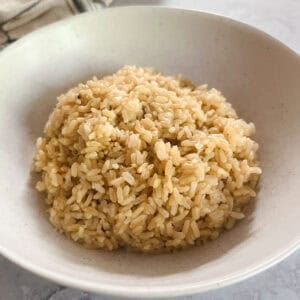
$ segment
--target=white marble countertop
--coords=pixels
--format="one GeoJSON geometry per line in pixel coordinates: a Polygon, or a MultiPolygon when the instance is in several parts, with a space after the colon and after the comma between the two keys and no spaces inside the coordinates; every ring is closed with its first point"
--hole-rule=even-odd
{"type": "MultiPolygon", "coordinates": [[[[211,12],[228,16],[234,19],[242,21],[265,31],[283,42],[295,51],[300,54],[300,0],[180,0],[129,0],[115,0],[113,6],[130,5],[160,5],[186,8],[211,12]]],[[[300,250],[276,266],[256,276],[241,283],[215,291],[212,291],[204,294],[177,298],[179,300],[188,299],[193,300],[198,299],[213,300],[241,300],[296,300],[300,299],[300,250]]],[[[38,277],[18,267],[0,256],[0,300],[100,300],[117,299],[106,296],[97,296],[92,294],[63,287],[38,277]]]]}

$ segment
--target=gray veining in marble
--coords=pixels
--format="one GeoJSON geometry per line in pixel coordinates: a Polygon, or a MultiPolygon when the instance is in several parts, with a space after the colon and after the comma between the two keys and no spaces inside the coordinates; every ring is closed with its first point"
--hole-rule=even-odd
{"type": "MultiPolygon", "coordinates": [[[[150,1],[144,0],[115,0],[113,6],[130,5],[160,5],[187,8],[212,12],[228,16],[252,25],[267,32],[283,42],[295,51],[300,53],[300,0],[161,0],[163,1],[155,0],[150,1]]],[[[300,250],[276,266],[260,274],[241,283],[215,291],[197,295],[178,298],[180,300],[267,300],[300,300],[300,250]]],[[[0,256],[0,300],[108,300],[120,299],[106,296],[98,296],[88,293],[60,286],[30,273],[22,269],[0,256]]]]}

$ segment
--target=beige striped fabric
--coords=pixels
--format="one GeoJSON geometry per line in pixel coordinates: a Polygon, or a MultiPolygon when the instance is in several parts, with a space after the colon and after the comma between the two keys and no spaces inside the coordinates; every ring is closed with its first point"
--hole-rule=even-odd
{"type": "Polygon", "coordinates": [[[0,0],[0,50],[2,48],[26,34],[40,27],[73,15],[86,11],[94,10],[104,5],[109,5],[113,0],[36,0],[0,0]]]}

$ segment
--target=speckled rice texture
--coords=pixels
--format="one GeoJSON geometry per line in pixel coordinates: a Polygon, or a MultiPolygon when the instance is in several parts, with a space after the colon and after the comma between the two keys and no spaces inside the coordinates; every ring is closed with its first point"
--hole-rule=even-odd
{"type": "Polygon", "coordinates": [[[41,173],[41,179],[37,184],[37,189],[46,193],[50,222],[62,233],[73,240],[91,248],[103,248],[111,250],[123,247],[145,252],[150,252],[179,249],[201,242],[217,238],[222,230],[232,228],[238,219],[243,219],[245,206],[255,194],[255,186],[261,172],[256,157],[258,146],[251,138],[255,130],[254,124],[238,119],[236,112],[217,89],[207,89],[206,85],[196,86],[180,77],[166,77],[149,68],[126,66],[114,74],[100,79],[95,78],[70,90],[65,94],[58,97],[58,102],[46,125],[43,136],[38,139],[36,145],[35,170],[41,173]]]}

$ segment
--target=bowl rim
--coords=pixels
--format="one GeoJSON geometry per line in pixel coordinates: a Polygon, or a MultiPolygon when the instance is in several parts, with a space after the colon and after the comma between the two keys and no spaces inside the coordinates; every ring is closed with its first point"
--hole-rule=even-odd
{"type": "MultiPolygon", "coordinates": [[[[63,285],[95,293],[114,296],[138,298],[148,298],[180,296],[205,292],[227,286],[239,282],[255,275],[273,266],[283,260],[294,252],[300,248],[300,239],[287,244],[275,254],[271,255],[258,265],[246,268],[231,275],[225,277],[220,281],[212,281],[179,285],[173,287],[139,286],[134,288],[123,285],[108,284],[102,283],[93,283],[49,270],[25,259],[20,255],[17,254],[0,244],[0,254],[10,261],[31,272],[44,278],[63,285]]],[[[169,7],[155,6],[147,6],[140,5],[136,6],[126,6],[112,7],[108,9],[100,9],[95,11],[82,13],[71,18],[64,19],[54,23],[45,26],[21,38],[1,51],[0,60],[4,58],[6,53],[12,49],[19,47],[25,42],[36,36],[44,35],[53,29],[61,26],[66,23],[75,22],[80,19],[88,18],[93,14],[99,14],[99,16],[115,11],[134,10],[141,10],[145,11],[156,10],[164,11],[183,12],[187,14],[192,14],[216,20],[221,19],[226,22],[237,27],[260,36],[260,37],[268,40],[300,61],[300,55],[280,41],[256,27],[247,24],[219,14],[196,10],[169,7]]]]}
{"type": "Polygon", "coordinates": [[[186,296],[215,290],[235,284],[247,279],[264,271],[282,261],[290,255],[300,248],[300,242],[298,241],[292,244],[280,253],[271,257],[255,267],[249,268],[231,275],[224,277],[222,281],[214,281],[190,284],[177,285],[172,287],[139,286],[133,288],[131,287],[112,284],[97,283],[97,284],[57,273],[30,262],[18,255],[11,252],[0,245],[0,253],[2,256],[26,270],[31,272],[36,275],[61,285],[102,295],[139,299],[142,297],[143,299],[152,298],[165,298],[181,296],[186,296]]]}

